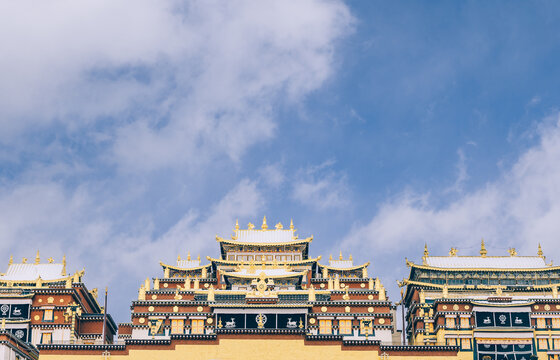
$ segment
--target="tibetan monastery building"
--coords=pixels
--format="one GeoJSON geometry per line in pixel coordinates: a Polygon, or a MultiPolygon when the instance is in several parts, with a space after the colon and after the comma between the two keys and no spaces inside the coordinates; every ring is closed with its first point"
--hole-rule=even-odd
{"type": "Polygon", "coordinates": [[[458,346],[461,354],[469,354],[470,359],[486,360],[509,359],[522,360],[537,359],[558,359],[560,352],[560,301],[557,296],[560,283],[560,267],[547,264],[539,244],[537,256],[518,256],[515,249],[509,249],[509,256],[488,256],[483,240],[479,256],[459,256],[453,247],[447,256],[431,256],[426,246],[421,264],[406,261],[411,275],[400,284],[406,287],[404,302],[407,322],[406,333],[411,345],[458,346]]]}
{"type": "Polygon", "coordinates": [[[237,223],[231,237],[216,237],[219,253],[217,257],[178,258],[175,264],[161,263],[161,274],[147,279],[140,287],[137,299],[132,302],[130,323],[119,324],[118,344],[80,346],[69,344],[52,348],[40,347],[40,359],[212,359],[353,359],[457,359],[459,347],[433,344],[409,346],[391,345],[395,329],[395,308],[381,282],[369,274],[368,263],[354,265],[352,257],[323,260],[320,256],[311,257],[310,246],[314,237],[299,237],[292,223],[287,229],[280,223],[269,229],[265,218],[258,230],[252,223],[242,230],[237,223]]]}
{"type": "Polygon", "coordinates": [[[21,263],[15,263],[11,257],[6,273],[0,273],[0,359],[38,359],[39,350],[56,348],[60,344],[70,343],[82,346],[96,344],[111,343],[118,328],[109,314],[104,318],[103,310],[97,302],[97,289],[89,291],[82,282],[84,271],[67,273],[65,257],[60,264],[50,258],[47,263],[42,263],[38,251],[34,262],[29,262],[24,258],[21,263]],[[107,326],[103,332],[103,323],[107,326]]]}

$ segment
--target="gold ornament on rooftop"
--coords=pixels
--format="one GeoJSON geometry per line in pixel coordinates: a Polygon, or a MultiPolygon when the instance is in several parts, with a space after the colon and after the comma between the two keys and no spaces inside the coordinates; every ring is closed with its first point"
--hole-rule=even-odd
{"type": "Polygon", "coordinates": [[[480,253],[481,257],[486,257],[487,253],[487,251],[485,247],[484,239],[481,239],[481,246],[480,253]]]}

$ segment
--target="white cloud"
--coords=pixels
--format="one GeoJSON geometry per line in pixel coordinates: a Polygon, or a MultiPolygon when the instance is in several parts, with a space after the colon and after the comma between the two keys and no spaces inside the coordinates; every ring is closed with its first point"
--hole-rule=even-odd
{"type": "Polygon", "coordinates": [[[324,210],[343,207],[349,204],[349,197],[350,193],[345,175],[337,172],[332,169],[333,161],[327,161],[317,166],[311,166],[305,169],[300,170],[293,183],[292,198],[297,201],[305,205],[318,210],[324,210]]]}
{"type": "Polygon", "coordinates": [[[224,2],[212,1],[192,2],[139,0],[131,2],[91,1],[75,2],[61,0],[37,4],[31,1],[5,2],[0,5],[0,38],[5,56],[0,59],[0,71],[3,79],[0,83],[0,125],[3,129],[0,142],[13,143],[19,134],[59,124],[69,131],[89,131],[97,124],[102,124],[110,142],[108,148],[117,164],[129,170],[150,170],[176,165],[201,163],[219,154],[226,154],[233,160],[239,160],[248,146],[271,137],[275,128],[274,108],[283,103],[299,102],[305,95],[319,87],[333,72],[333,50],[335,42],[349,31],[353,20],[345,5],[337,1],[236,1],[224,2]]]}
{"type": "Polygon", "coordinates": [[[560,161],[560,121],[548,119],[538,130],[539,142],[520,156],[514,165],[497,179],[476,190],[464,193],[457,199],[443,206],[434,205],[439,202],[439,193],[425,194],[415,194],[408,191],[383,204],[368,223],[361,225],[357,224],[344,241],[344,245],[351,248],[368,251],[375,250],[382,254],[392,254],[401,258],[414,256],[410,248],[417,248],[419,252],[425,241],[433,248],[432,254],[446,255],[446,249],[442,249],[442,244],[446,247],[454,246],[463,249],[464,253],[477,254],[480,238],[485,237],[491,253],[493,248],[500,255],[505,255],[508,247],[520,248],[520,254],[536,254],[537,243],[541,243],[546,251],[556,259],[560,258],[557,241],[560,230],[560,161]]]}

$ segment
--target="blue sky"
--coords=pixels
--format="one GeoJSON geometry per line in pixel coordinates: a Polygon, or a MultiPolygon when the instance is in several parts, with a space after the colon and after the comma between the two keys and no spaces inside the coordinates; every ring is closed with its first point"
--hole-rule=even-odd
{"type": "Polygon", "coordinates": [[[314,234],[311,255],[352,254],[356,262],[372,261],[370,274],[379,275],[395,301],[399,293],[394,281],[406,276],[405,258],[419,259],[425,242],[434,254],[445,255],[452,245],[462,254],[476,254],[483,236],[490,254],[505,255],[508,247],[517,247],[520,254],[533,255],[539,242],[550,260],[560,261],[556,243],[560,227],[560,86],[560,5],[556,2],[271,1],[191,2],[141,0],[132,2],[68,1],[0,3],[0,38],[4,56],[0,57],[0,246],[6,264],[10,255],[32,257],[39,248],[44,257],[67,255],[71,269],[85,268],[88,287],[111,287],[111,311],[118,322],[129,320],[129,305],[143,279],[160,274],[159,261],[173,262],[179,254],[218,255],[214,235],[229,236],[236,218],[242,224],[259,222],[265,214],[271,223],[294,221],[302,236],[314,234]]]}

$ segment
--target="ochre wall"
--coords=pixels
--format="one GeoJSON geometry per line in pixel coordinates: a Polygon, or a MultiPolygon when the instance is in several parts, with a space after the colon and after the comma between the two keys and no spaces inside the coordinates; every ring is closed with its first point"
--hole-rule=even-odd
{"type": "MultiPolygon", "coordinates": [[[[349,348],[342,350],[340,345],[316,345],[310,344],[304,345],[304,340],[300,339],[289,340],[285,339],[221,339],[218,345],[178,345],[172,350],[130,350],[128,355],[111,355],[109,359],[114,360],[182,360],[186,359],[193,360],[208,360],[212,359],[221,360],[261,360],[266,359],[277,360],[308,360],[312,359],[331,360],[372,360],[379,359],[377,351],[362,351],[349,348]]],[[[456,356],[438,356],[434,353],[428,353],[424,356],[418,356],[411,352],[406,356],[399,356],[391,355],[388,359],[395,360],[429,359],[446,360],[472,360],[472,353],[460,353],[456,356]]],[[[95,355],[63,355],[57,354],[50,355],[44,354],[40,355],[40,360],[100,360],[104,358],[99,353],[95,355]]]]}

